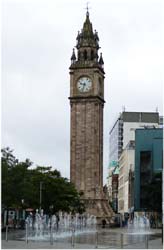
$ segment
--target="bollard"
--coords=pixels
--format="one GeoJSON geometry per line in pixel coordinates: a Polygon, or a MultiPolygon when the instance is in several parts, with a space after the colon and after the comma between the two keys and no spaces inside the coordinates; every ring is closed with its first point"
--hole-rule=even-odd
{"type": "Polygon", "coordinates": [[[26,234],[25,239],[27,245],[28,243],[28,226],[26,222],[25,226],[26,230],[26,234]]]}
{"type": "Polygon", "coordinates": [[[148,249],[148,235],[145,235],[145,249],[148,249]]]}
{"type": "Polygon", "coordinates": [[[96,241],[95,245],[95,248],[98,248],[98,231],[96,231],[96,236],[95,243],[96,241]]]}
{"type": "Polygon", "coordinates": [[[6,225],[6,241],[8,241],[8,225],[6,225]]]}
{"type": "Polygon", "coordinates": [[[50,227],[50,244],[53,245],[53,240],[52,227],[50,227]]]}
{"type": "Polygon", "coordinates": [[[75,233],[75,229],[72,229],[72,233],[71,242],[72,247],[74,248],[75,243],[74,242],[75,233]]]}
{"type": "Polygon", "coordinates": [[[123,249],[123,235],[122,232],[120,236],[121,236],[120,242],[121,244],[120,243],[120,248],[123,249]]]}

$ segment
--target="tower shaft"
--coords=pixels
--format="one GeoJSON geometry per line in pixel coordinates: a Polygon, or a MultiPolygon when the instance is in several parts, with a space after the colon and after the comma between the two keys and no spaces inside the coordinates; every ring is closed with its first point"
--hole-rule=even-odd
{"type": "Polygon", "coordinates": [[[78,32],[76,49],[77,47],[77,57],[74,49],[71,57],[70,76],[70,91],[71,121],[71,151],[70,174],[71,180],[75,185],[78,191],[82,193],[82,199],[85,203],[87,211],[91,214],[96,215],[98,219],[106,218],[110,218],[112,214],[112,211],[109,205],[103,190],[103,110],[105,101],[104,100],[104,82],[105,74],[103,66],[104,62],[102,57],[102,53],[98,56],[99,44],[99,39],[97,31],[93,32],[92,25],[89,18],[89,12],[87,11],[85,20],[82,31],[78,32]]]}

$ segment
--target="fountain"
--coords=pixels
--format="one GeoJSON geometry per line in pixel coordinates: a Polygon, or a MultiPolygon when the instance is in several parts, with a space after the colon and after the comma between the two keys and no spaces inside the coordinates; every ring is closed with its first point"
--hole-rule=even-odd
{"type": "Polygon", "coordinates": [[[78,214],[80,213],[73,214],[60,211],[59,213],[55,214],[54,214],[50,217],[42,212],[44,211],[42,209],[40,213],[39,213],[37,208],[35,215],[34,217],[31,212],[28,217],[26,219],[26,229],[28,236],[27,236],[29,240],[41,240],[45,241],[50,239],[51,236],[54,239],[66,237],[71,237],[73,232],[76,235],[88,232],[93,233],[96,231],[96,227],[97,223],[96,216],[87,214],[78,214]]]}
{"type": "MultiPolygon", "coordinates": [[[[145,247],[148,248],[148,243],[150,235],[155,235],[155,234],[150,228],[150,224],[148,214],[147,216],[145,212],[135,212],[134,214],[134,218],[131,218],[130,216],[128,223],[127,228],[123,233],[122,231],[122,236],[124,240],[124,244],[128,244],[136,241],[137,243],[141,242],[145,242],[145,247]]],[[[123,244],[123,239],[122,241],[122,246],[123,244]]]]}
{"type": "Polygon", "coordinates": [[[150,229],[150,225],[149,218],[144,214],[140,215],[136,214],[135,215],[133,220],[130,219],[128,222],[128,233],[131,234],[136,234],[134,233],[141,234],[151,234],[150,229]]]}
{"type": "Polygon", "coordinates": [[[135,212],[134,217],[133,219],[129,218],[127,229],[127,233],[130,234],[137,234],[146,235],[151,234],[153,233],[150,227],[150,225],[149,216],[144,212],[135,212]]]}
{"type": "MultiPolygon", "coordinates": [[[[34,248],[41,246],[48,246],[49,244],[53,245],[54,243],[54,248],[63,248],[67,246],[73,248],[76,246],[80,248],[88,248],[88,246],[98,248],[99,245],[101,249],[102,248],[112,246],[112,248],[125,248],[125,246],[139,244],[148,248],[150,240],[157,234],[156,231],[150,229],[149,221],[147,216],[143,213],[135,214],[133,221],[130,218],[127,228],[122,228],[114,229],[106,227],[106,228],[97,227],[97,221],[95,216],[84,213],[85,214],[75,214],[63,212],[60,211],[59,213],[49,216],[43,213],[43,209],[40,213],[36,210],[35,214],[30,213],[26,219],[26,231],[20,231],[17,235],[12,233],[10,236],[14,240],[20,239],[19,241],[25,240],[26,244],[30,241],[30,246],[34,246],[34,248]]],[[[7,229],[5,236],[8,242],[8,231],[7,229]]]]}

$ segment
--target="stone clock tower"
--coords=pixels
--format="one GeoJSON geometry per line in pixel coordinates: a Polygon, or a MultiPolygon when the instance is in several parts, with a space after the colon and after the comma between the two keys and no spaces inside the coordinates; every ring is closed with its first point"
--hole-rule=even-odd
{"type": "Polygon", "coordinates": [[[85,203],[87,212],[97,216],[97,218],[101,219],[105,217],[110,218],[113,212],[109,206],[103,190],[103,109],[105,101],[104,100],[104,64],[102,54],[98,55],[99,45],[99,40],[98,33],[92,29],[92,24],[89,18],[89,13],[87,10],[86,19],[83,25],[81,32],[78,31],[76,49],[77,47],[77,56],[74,49],[71,59],[70,74],[70,91],[71,121],[71,155],[70,172],[71,180],[75,185],[78,191],[81,191],[83,194],[82,198],[85,203]]]}

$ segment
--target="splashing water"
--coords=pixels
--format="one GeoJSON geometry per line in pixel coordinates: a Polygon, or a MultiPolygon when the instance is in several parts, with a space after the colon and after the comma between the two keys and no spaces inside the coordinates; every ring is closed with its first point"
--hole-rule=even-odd
{"type": "Polygon", "coordinates": [[[134,219],[133,220],[129,220],[128,225],[128,233],[132,233],[131,234],[135,233],[142,234],[148,233],[150,232],[151,234],[150,229],[150,223],[148,217],[144,215],[135,215],[134,219]]]}
{"type": "Polygon", "coordinates": [[[31,213],[26,219],[26,225],[28,233],[28,239],[33,240],[48,240],[50,237],[50,233],[54,239],[64,237],[69,237],[73,234],[72,233],[73,230],[76,234],[80,234],[85,232],[95,232],[97,223],[96,216],[87,214],[81,214],[77,213],[75,214],[59,212],[58,214],[55,214],[50,217],[48,215],[44,214],[43,213],[43,209],[39,215],[39,213],[37,209],[36,211],[35,218],[31,213]]]}

